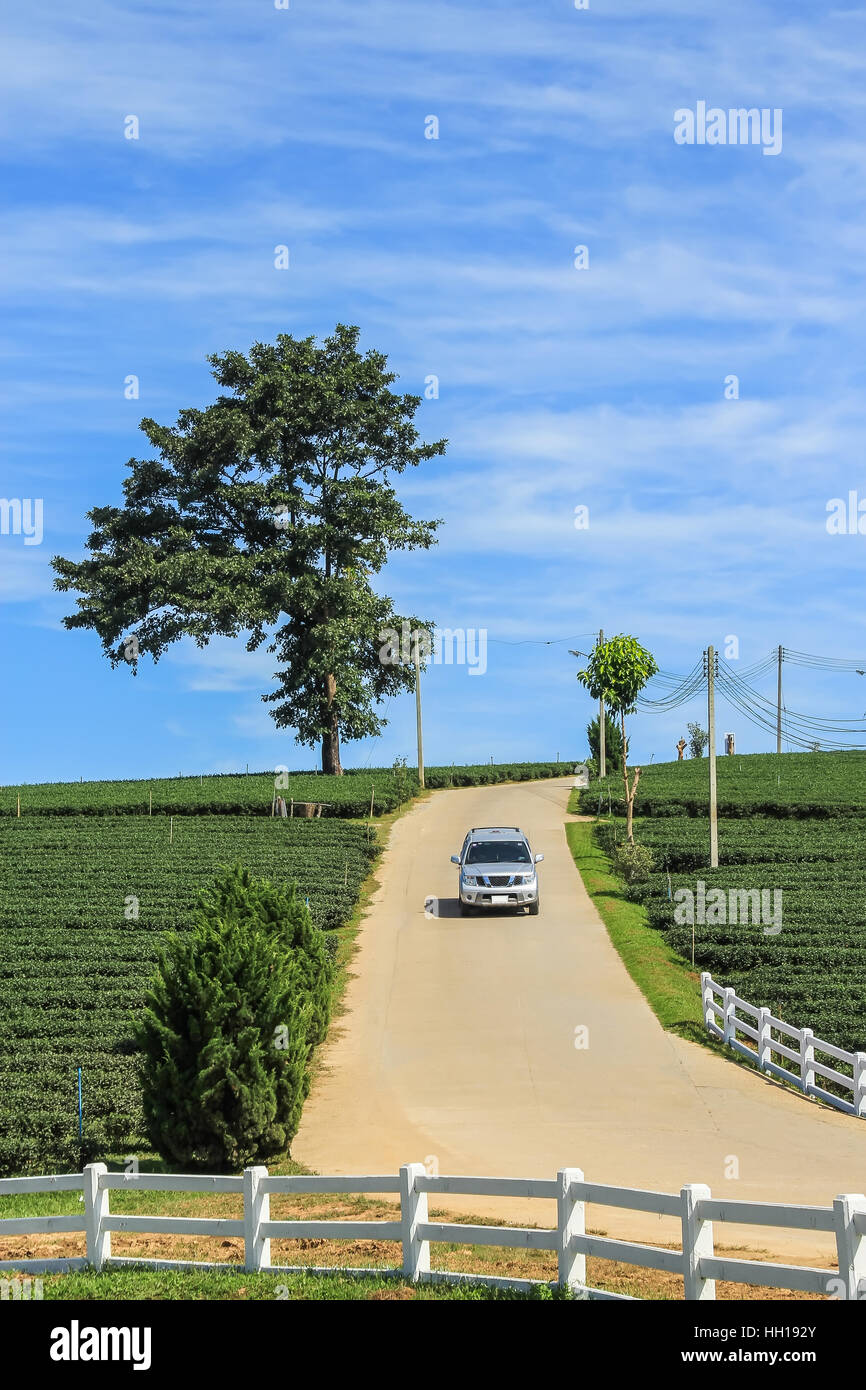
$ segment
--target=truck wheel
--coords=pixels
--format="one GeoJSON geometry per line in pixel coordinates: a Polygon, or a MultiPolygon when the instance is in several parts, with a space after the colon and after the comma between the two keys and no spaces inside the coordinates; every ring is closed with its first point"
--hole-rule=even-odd
{"type": "Polygon", "coordinates": [[[540,903],[537,897],[536,900],[529,905],[529,915],[535,916],[539,914],[540,903]]]}

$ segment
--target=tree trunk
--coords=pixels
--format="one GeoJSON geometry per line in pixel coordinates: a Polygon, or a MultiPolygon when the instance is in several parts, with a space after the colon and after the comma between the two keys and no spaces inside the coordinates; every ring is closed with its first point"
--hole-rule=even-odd
{"type": "Polygon", "coordinates": [[[632,782],[627,807],[627,839],[629,843],[634,843],[633,828],[633,806],[638,785],[642,769],[638,767],[633,769],[632,778],[632,782]]]}
{"type": "Polygon", "coordinates": [[[337,711],[334,707],[334,700],[336,692],[336,681],[334,676],[329,674],[326,678],[326,700],[325,721],[328,727],[322,738],[322,774],[341,775],[343,771],[340,760],[339,720],[337,711]]]}
{"type": "Polygon", "coordinates": [[[623,747],[623,772],[626,801],[626,839],[629,844],[634,844],[633,825],[633,806],[637,789],[641,774],[641,767],[633,768],[631,786],[629,780],[627,759],[628,745],[625,729],[625,714],[621,711],[621,723],[623,747]]]}
{"type": "Polygon", "coordinates": [[[622,766],[625,790],[626,810],[626,838],[628,843],[633,843],[633,830],[632,826],[633,816],[633,796],[630,792],[629,783],[627,757],[627,748],[625,718],[625,713],[621,710],[621,727],[623,750],[622,766]]]}

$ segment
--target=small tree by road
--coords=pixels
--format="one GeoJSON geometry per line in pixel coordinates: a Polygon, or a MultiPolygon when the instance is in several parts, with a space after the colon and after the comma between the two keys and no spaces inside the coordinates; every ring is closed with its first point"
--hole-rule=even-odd
{"type": "Polygon", "coordinates": [[[702,758],[709,741],[709,734],[698,722],[690,722],[687,726],[689,738],[689,750],[691,758],[702,758]]]}
{"type": "Polygon", "coordinates": [[[627,635],[619,635],[596,645],[588,659],[588,666],[577,673],[577,678],[594,700],[603,700],[606,708],[619,717],[624,754],[622,765],[626,806],[626,839],[633,844],[633,806],[641,771],[640,767],[634,768],[630,779],[627,763],[627,751],[626,716],[634,712],[638,695],[658,669],[653,656],[632,637],[627,635]]]}

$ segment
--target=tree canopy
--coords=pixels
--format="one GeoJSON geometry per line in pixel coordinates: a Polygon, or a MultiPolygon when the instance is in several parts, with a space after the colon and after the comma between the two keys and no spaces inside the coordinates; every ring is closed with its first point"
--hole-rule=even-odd
{"type": "Polygon", "coordinates": [[[250,652],[264,644],[277,656],[276,688],[263,694],[278,727],[292,728],[304,745],[322,744],[322,771],[340,772],[340,739],[354,740],[379,733],[386,722],[376,708],[385,695],[415,688],[412,663],[382,662],[379,635],[385,628],[430,628],[430,622],[395,613],[390,599],[375,592],[371,583],[392,551],[430,548],[439,522],[412,519],[399,501],[391,478],[444,452],[447,440],[422,443],[412,421],[422,397],[391,391],[395,378],[381,352],[358,350],[359,328],[339,324],[323,342],[279,334],[275,344],[255,343],[247,355],[232,350],[208,359],[222,392],[206,409],[182,409],[173,427],[145,418],[140,425],[159,458],[129,460],[122,506],[97,506],[87,515],[94,525],[83,561],[54,557],[57,589],[78,592],[77,611],[64,619],[65,627],[94,630],[114,667],[149,654],[154,660],[185,635],[203,647],[215,636],[246,636],[250,652]]]}
{"type": "Polygon", "coordinates": [[[634,712],[638,696],[645,685],[658,670],[657,664],[649,651],[642,647],[635,638],[627,635],[618,635],[595,646],[588,659],[588,666],[577,673],[577,679],[583,684],[594,699],[603,700],[605,706],[615,714],[626,715],[634,712]]]}

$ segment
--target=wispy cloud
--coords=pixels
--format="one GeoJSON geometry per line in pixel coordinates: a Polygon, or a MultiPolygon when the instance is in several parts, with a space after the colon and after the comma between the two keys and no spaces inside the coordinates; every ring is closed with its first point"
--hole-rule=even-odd
{"type": "MultiPolygon", "coordinates": [[[[676,670],[712,638],[734,631],[755,656],[773,642],[843,654],[866,643],[862,597],[866,538],[828,536],[823,521],[828,497],[864,493],[862,187],[866,156],[866,18],[855,7],[781,13],[769,0],[740,0],[699,14],[692,0],[621,0],[615,8],[490,0],[428,5],[419,0],[295,0],[286,12],[249,0],[152,8],[95,0],[79,13],[52,0],[47,9],[18,8],[7,20],[0,93],[4,188],[14,201],[0,228],[3,491],[46,497],[46,541],[37,549],[1,538],[0,580],[13,642],[29,617],[36,650],[81,697],[80,725],[124,749],[134,723],[137,759],[160,763],[170,725],[198,767],[236,766],[278,747],[315,761],[276,730],[258,695],[272,686],[273,656],[232,643],[176,647],[143,681],[104,683],[96,638],[76,640],[57,623],[74,598],[51,593],[50,554],[82,554],[89,508],[120,499],[124,460],[150,451],[137,426],[214,397],[205,354],[284,332],[322,334],[338,320],[360,323],[366,344],[387,351],[405,389],[421,393],[435,376],[440,393],[418,412],[425,437],[449,436],[449,455],[400,480],[401,495],[416,514],[445,518],[437,549],[393,558],[381,580],[401,608],[490,633],[489,674],[481,681],[441,670],[430,675],[431,755],[487,755],[536,737],[540,708],[564,745],[584,718],[567,649],[546,639],[600,627],[640,632],[676,670]],[[767,160],[754,148],[677,147],[672,113],[693,103],[784,108],[783,154],[767,160]],[[291,270],[274,269],[275,245],[290,246],[291,270]],[[589,506],[589,530],[574,529],[577,504],[589,506]],[[140,139],[124,139],[124,119],[138,116],[140,139]],[[589,247],[589,269],[574,267],[574,246],[589,247]],[[438,116],[439,140],[425,140],[425,118],[438,116]],[[139,379],[138,398],[123,397],[130,373],[139,379]],[[735,375],[740,399],[724,398],[735,375]]],[[[412,708],[396,700],[388,734],[356,751],[381,763],[412,746],[412,708]]],[[[16,718],[26,722],[39,691],[34,660],[24,666],[16,718]]],[[[649,720],[635,734],[651,748],[654,727],[649,720]]]]}

